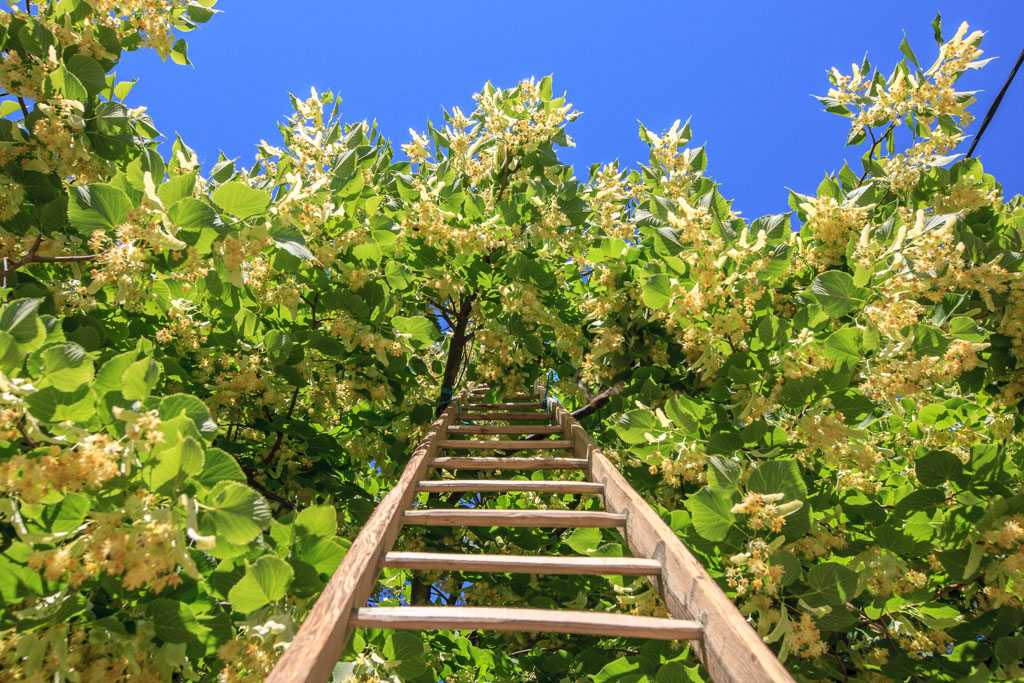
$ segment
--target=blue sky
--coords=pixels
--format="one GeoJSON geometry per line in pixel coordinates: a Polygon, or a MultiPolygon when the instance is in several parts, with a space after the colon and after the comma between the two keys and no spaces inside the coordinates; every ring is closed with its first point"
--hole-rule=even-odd
{"type": "MultiPolygon", "coordinates": [[[[427,118],[439,122],[441,106],[472,108],[472,96],[487,79],[504,88],[527,76],[554,74],[554,87],[584,113],[568,130],[578,145],[563,156],[584,180],[589,163],[618,159],[628,166],[645,159],[644,147],[637,136],[638,120],[656,132],[690,116],[695,143],[708,142],[709,172],[746,218],[788,210],[786,187],[812,193],[826,172],[838,170],[847,156],[859,172],[858,152],[843,149],[848,121],[824,112],[810,94],[824,94],[829,87],[824,71],[834,65],[845,71],[866,55],[887,73],[901,57],[898,48],[904,30],[921,63],[930,64],[937,52],[929,23],[940,10],[948,37],[963,20],[986,32],[985,55],[1000,57],[980,72],[969,73],[960,83],[961,89],[978,90],[975,130],[1024,45],[1024,2],[1006,0],[990,2],[843,2],[824,0],[777,3],[721,0],[714,2],[623,2],[618,0],[419,3],[387,0],[353,3],[334,0],[220,0],[221,14],[187,37],[194,68],[161,63],[150,50],[124,56],[118,77],[141,79],[127,101],[132,106],[146,105],[165,136],[178,132],[199,153],[207,170],[221,150],[249,165],[259,140],[277,141],[276,123],[289,111],[288,92],[307,95],[311,86],[341,94],[344,120],[377,119],[386,135],[400,145],[408,140],[410,127],[424,131],[427,118]]],[[[1024,191],[1023,145],[1018,128],[1024,117],[1024,78],[1022,74],[1011,88],[975,154],[1003,184],[1007,196],[1024,191]]]]}

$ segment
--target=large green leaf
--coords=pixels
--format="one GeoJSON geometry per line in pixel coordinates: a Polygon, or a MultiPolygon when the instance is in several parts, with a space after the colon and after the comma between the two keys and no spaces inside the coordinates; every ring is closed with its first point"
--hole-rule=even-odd
{"type": "Polygon", "coordinates": [[[146,616],[152,621],[157,636],[167,643],[186,643],[196,638],[195,632],[201,628],[197,622],[194,614],[187,604],[174,599],[164,598],[157,598],[147,603],[145,607],[146,616]]]}
{"type": "Polygon", "coordinates": [[[214,202],[224,211],[240,219],[246,219],[264,213],[270,204],[270,197],[266,192],[253,188],[241,181],[232,181],[219,186],[211,195],[214,202]]]}
{"type": "Polygon", "coordinates": [[[123,375],[121,385],[124,398],[130,400],[139,400],[147,398],[156,386],[161,374],[161,367],[153,358],[143,358],[129,366],[123,375]]]}
{"type": "Polygon", "coordinates": [[[868,295],[868,290],[854,286],[853,276],[841,271],[831,270],[816,277],[811,286],[811,292],[828,316],[835,318],[841,317],[852,311],[855,307],[863,304],[868,295]]]}
{"type": "Polygon", "coordinates": [[[650,276],[644,284],[642,290],[642,295],[645,305],[653,309],[661,309],[666,307],[669,302],[671,295],[671,285],[669,276],[663,273],[650,276]]]}
{"type": "Polygon", "coordinates": [[[392,319],[392,323],[399,334],[407,339],[414,348],[422,348],[440,339],[442,335],[436,324],[423,316],[406,317],[402,316],[396,316],[392,319]]]}
{"type": "Polygon", "coordinates": [[[208,505],[210,509],[208,513],[213,518],[217,536],[232,544],[245,544],[253,540],[269,522],[272,516],[267,501],[254,490],[243,484],[236,482],[223,482],[215,487],[211,494],[208,505]]]}
{"type": "Polygon", "coordinates": [[[128,212],[134,205],[122,189],[106,184],[95,184],[88,186],[73,186],[70,190],[71,198],[68,205],[69,220],[83,235],[89,235],[96,230],[106,230],[117,227],[124,223],[128,212]]]}
{"type": "Polygon", "coordinates": [[[285,561],[273,556],[263,556],[247,568],[244,576],[231,589],[228,594],[228,599],[233,610],[247,614],[268,604],[283,599],[294,576],[293,568],[285,561]]]}
{"type": "Polygon", "coordinates": [[[303,509],[295,519],[295,526],[310,534],[327,538],[335,536],[337,532],[337,514],[333,506],[323,505],[317,505],[303,509]]]}
{"type": "Polygon", "coordinates": [[[694,528],[700,536],[710,541],[721,541],[726,538],[735,521],[735,517],[731,511],[732,504],[729,498],[714,492],[705,486],[695,494],[688,497],[685,504],[692,517],[694,528]]]}
{"type": "Polygon", "coordinates": [[[62,392],[73,392],[92,381],[94,374],[93,362],[83,348],[77,344],[69,343],[51,345],[38,353],[41,364],[39,387],[52,386],[62,392]]]}

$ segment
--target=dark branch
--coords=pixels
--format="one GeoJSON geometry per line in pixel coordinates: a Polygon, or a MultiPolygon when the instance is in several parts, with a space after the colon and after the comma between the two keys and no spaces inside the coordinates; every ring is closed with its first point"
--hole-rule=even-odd
{"type": "Polygon", "coordinates": [[[42,256],[37,253],[44,239],[42,235],[37,236],[37,237],[25,256],[15,261],[6,264],[0,276],[2,280],[2,286],[7,287],[7,277],[20,268],[33,263],[68,263],[90,261],[99,258],[99,254],[74,255],[66,256],[42,256]]]}
{"type": "Polygon", "coordinates": [[[609,402],[611,398],[621,393],[624,388],[624,384],[620,382],[612,387],[601,392],[593,396],[587,404],[571,412],[571,416],[575,419],[579,420],[595,412],[604,405],[609,402]]]}
{"type": "Polygon", "coordinates": [[[970,147],[966,156],[971,157],[977,145],[988,126],[1018,70],[1024,61],[1024,50],[1022,50],[1006,81],[990,107],[983,120],[979,130],[970,147]]]}

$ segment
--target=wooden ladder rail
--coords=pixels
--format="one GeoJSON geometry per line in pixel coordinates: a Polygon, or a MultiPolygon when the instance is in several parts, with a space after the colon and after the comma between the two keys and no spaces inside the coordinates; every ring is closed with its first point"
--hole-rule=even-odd
{"type": "MultiPolygon", "coordinates": [[[[604,486],[604,507],[609,513],[626,515],[625,528],[621,530],[634,557],[656,559],[662,564],[663,572],[656,584],[672,617],[698,622],[704,626],[703,639],[692,644],[695,653],[715,683],[795,683],[793,678],[707,571],[647,502],[637,493],[584,429],[559,402],[549,397],[547,402],[554,421],[562,427],[563,435],[572,442],[574,458],[587,461],[587,480],[604,486]]],[[[543,400],[543,386],[538,384],[534,390],[543,400]]]]}
{"type": "MultiPolygon", "coordinates": [[[[267,679],[267,683],[294,683],[300,681],[329,681],[355,627],[353,616],[355,609],[364,606],[378,581],[380,568],[386,554],[393,546],[403,522],[403,514],[408,510],[417,491],[417,485],[424,477],[447,429],[458,418],[458,402],[452,401],[430,427],[410,459],[397,483],[377,506],[361,530],[293,640],[267,679]]],[[[472,392],[472,384],[458,396],[463,402],[472,392]]]]}

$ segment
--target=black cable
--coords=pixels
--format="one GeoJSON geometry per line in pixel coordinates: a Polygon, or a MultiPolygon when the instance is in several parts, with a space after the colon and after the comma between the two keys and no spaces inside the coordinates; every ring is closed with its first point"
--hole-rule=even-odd
{"type": "Polygon", "coordinates": [[[1022,51],[1002,88],[991,105],[982,122],[981,126],[968,151],[966,157],[970,158],[974,151],[983,134],[987,128],[996,110],[1000,104],[1008,88],[1015,76],[1018,70],[1024,61],[1024,49],[1022,51]]]}

